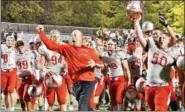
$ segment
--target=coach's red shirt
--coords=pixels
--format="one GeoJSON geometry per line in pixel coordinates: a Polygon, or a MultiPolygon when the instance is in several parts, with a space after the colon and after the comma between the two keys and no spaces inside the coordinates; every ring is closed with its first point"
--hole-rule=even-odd
{"type": "Polygon", "coordinates": [[[90,59],[94,60],[95,62],[100,64],[101,62],[101,61],[98,56],[95,50],[90,48],[84,47],[79,47],[67,44],[62,45],[60,44],[55,43],[49,40],[47,36],[46,36],[44,32],[40,32],[39,35],[41,39],[48,49],[52,50],[59,53],[65,57],[68,64],[68,69],[70,76],[71,74],[71,78],[74,82],[83,81],[93,81],[95,80],[94,69],[90,67],[88,67],[88,63],[90,59]]]}

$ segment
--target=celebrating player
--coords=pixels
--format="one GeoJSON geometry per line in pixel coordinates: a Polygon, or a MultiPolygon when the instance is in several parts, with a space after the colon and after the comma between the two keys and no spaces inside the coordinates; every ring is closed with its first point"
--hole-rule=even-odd
{"type": "MultiPolygon", "coordinates": [[[[152,37],[150,37],[146,40],[143,35],[140,25],[141,14],[140,16],[139,14],[139,18],[135,19],[135,27],[136,33],[140,42],[142,47],[148,52],[148,70],[146,79],[145,98],[147,104],[150,110],[154,111],[164,111],[168,110],[169,99],[170,95],[170,90],[168,84],[170,78],[169,71],[171,67],[171,66],[174,62],[174,60],[167,52],[168,46],[170,43],[170,37],[165,33],[161,34],[159,38],[159,41],[154,40],[152,37]]],[[[173,38],[172,36],[172,40],[174,40],[173,38]]]]}

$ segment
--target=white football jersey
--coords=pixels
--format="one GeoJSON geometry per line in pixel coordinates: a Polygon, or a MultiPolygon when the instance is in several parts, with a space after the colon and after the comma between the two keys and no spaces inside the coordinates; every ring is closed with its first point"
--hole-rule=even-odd
{"type": "Polygon", "coordinates": [[[110,75],[109,73],[110,77],[112,77],[118,76],[125,75],[124,72],[123,68],[122,67],[122,62],[121,61],[125,59],[126,59],[126,54],[122,51],[116,51],[118,52],[114,52],[111,56],[107,57],[107,56],[102,57],[103,62],[108,64],[108,66],[110,69],[110,75]]]}
{"type": "Polygon", "coordinates": [[[1,47],[1,68],[3,69],[7,69],[16,68],[16,63],[14,58],[15,54],[15,50],[12,48],[8,48],[6,45],[2,44],[1,47]]]}
{"type": "Polygon", "coordinates": [[[146,79],[147,79],[146,83],[148,84],[157,83],[165,83],[169,82],[170,77],[170,73],[171,65],[172,64],[174,63],[174,59],[167,53],[169,52],[166,52],[158,48],[155,43],[153,39],[153,38],[150,37],[148,40],[148,63],[147,61],[148,65],[147,75],[146,79]]]}
{"type": "Polygon", "coordinates": [[[141,47],[137,47],[135,53],[133,54],[140,56],[138,57],[142,57],[143,53],[143,48],[141,47]]]}
{"type": "Polygon", "coordinates": [[[61,75],[62,70],[64,66],[64,58],[62,61],[62,56],[58,53],[52,51],[48,49],[47,49],[45,45],[42,45],[39,49],[39,53],[40,55],[45,56],[47,62],[45,66],[47,67],[45,68],[51,69],[51,71],[57,74],[61,75]]]}
{"type": "Polygon", "coordinates": [[[19,72],[29,71],[31,74],[34,74],[34,68],[33,67],[35,58],[36,58],[34,54],[32,53],[34,52],[29,51],[25,51],[25,53],[21,54],[17,53],[15,54],[15,58],[18,71],[19,72]]]}
{"type": "Polygon", "coordinates": [[[135,53],[131,55],[129,54],[127,54],[127,59],[130,71],[131,75],[133,76],[137,76],[141,75],[142,71],[143,62],[142,59],[142,55],[140,55],[135,53]]]}

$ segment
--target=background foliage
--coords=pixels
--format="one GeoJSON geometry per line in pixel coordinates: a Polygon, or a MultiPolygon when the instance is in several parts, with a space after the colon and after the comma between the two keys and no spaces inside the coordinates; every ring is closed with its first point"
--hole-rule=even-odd
{"type": "MultiPolygon", "coordinates": [[[[126,11],[125,11],[127,3],[126,1],[6,1],[2,0],[1,9],[1,20],[4,22],[8,22],[31,23],[35,23],[44,24],[59,25],[74,26],[95,27],[118,28],[123,28],[127,29],[133,27],[133,23],[128,20],[126,16],[126,11]]],[[[144,19],[151,21],[155,24],[155,27],[162,27],[158,21],[158,17],[159,13],[165,16],[176,33],[184,34],[184,1],[145,1],[144,15],[144,19]]]]}

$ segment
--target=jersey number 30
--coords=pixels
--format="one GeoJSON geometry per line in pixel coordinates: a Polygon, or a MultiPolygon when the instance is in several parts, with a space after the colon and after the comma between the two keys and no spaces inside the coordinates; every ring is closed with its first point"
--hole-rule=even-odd
{"type": "Polygon", "coordinates": [[[158,53],[154,53],[153,56],[153,58],[152,63],[155,64],[159,64],[163,67],[167,65],[167,58],[164,56],[159,57],[159,54],[158,53]]]}

